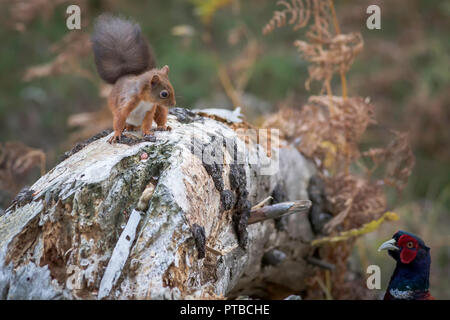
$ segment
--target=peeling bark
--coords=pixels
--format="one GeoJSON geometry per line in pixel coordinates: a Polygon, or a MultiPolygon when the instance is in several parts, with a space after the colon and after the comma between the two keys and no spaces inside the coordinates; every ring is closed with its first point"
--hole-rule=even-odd
{"type": "Polygon", "coordinates": [[[271,219],[248,225],[250,208],[276,192],[283,191],[283,198],[287,201],[308,199],[306,188],[315,168],[296,149],[286,145],[278,150],[259,145],[253,139],[245,139],[236,131],[235,120],[242,129],[245,125],[237,114],[217,109],[209,116],[207,108],[197,113],[177,108],[172,110],[168,122],[172,132],[156,132],[156,142],[143,141],[137,133],[126,133],[133,143],[111,145],[106,142],[110,135],[102,134],[66,154],[66,159],[37,181],[30,189],[34,192],[29,201],[17,203],[0,217],[0,299],[211,299],[244,295],[265,296],[260,290],[265,284],[278,285],[297,293],[304,288],[304,280],[313,271],[305,259],[314,251],[309,244],[314,236],[306,213],[296,213],[285,217],[286,228],[279,230],[271,219]],[[267,153],[279,159],[279,170],[270,175],[260,173],[269,159],[267,153]],[[269,258],[274,253],[283,259],[269,258]]]}

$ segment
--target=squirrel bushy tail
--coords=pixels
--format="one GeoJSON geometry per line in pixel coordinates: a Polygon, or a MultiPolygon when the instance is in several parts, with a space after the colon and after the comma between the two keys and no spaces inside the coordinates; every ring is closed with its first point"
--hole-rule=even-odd
{"type": "Polygon", "coordinates": [[[155,68],[156,65],[153,52],[149,44],[143,36],[139,25],[129,20],[117,17],[107,14],[103,14],[97,18],[94,28],[93,34],[91,38],[97,70],[101,78],[107,82],[113,84],[121,77],[127,75],[138,75],[148,70],[155,68]]]}

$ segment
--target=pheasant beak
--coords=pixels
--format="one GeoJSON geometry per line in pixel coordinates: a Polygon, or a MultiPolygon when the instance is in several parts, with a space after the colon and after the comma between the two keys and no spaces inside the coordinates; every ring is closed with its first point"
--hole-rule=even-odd
{"type": "Polygon", "coordinates": [[[378,249],[378,251],[387,250],[399,250],[399,248],[394,244],[396,244],[396,240],[394,239],[390,239],[382,244],[378,249]]]}

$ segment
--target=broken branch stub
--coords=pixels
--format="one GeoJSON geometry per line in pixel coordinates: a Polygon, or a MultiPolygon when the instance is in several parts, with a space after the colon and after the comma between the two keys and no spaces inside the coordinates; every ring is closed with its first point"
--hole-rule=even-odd
{"type": "MultiPolygon", "coordinates": [[[[68,153],[68,157],[31,186],[33,197],[12,207],[0,217],[0,299],[209,299],[257,294],[266,282],[290,288],[293,292],[304,289],[304,280],[312,271],[312,266],[302,258],[312,253],[311,241],[313,234],[306,214],[290,214],[286,230],[277,230],[272,218],[249,225],[256,218],[249,209],[271,195],[275,187],[290,203],[307,197],[306,186],[315,168],[294,148],[285,145],[277,150],[275,141],[268,147],[246,138],[238,131],[245,127],[245,121],[234,127],[235,113],[228,118],[224,109],[220,117],[209,116],[206,109],[199,114],[177,108],[172,110],[168,122],[172,132],[155,132],[156,142],[143,141],[138,133],[128,133],[128,144],[108,144],[109,136],[101,136],[68,153]],[[284,257],[278,265],[262,264],[264,253],[274,249],[284,257]],[[268,150],[276,164],[267,173],[267,164],[272,165],[268,150]]],[[[269,218],[273,206],[256,208],[269,218]]],[[[286,212],[293,211],[294,203],[286,212]]]]}
{"type": "Polygon", "coordinates": [[[249,219],[247,224],[252,224],[260,222],[269,219],[274,219],[286,216],[292,214],[307,214],[311,206],[311,200],[298,200],[300,201],[278,203],[276,204],[253,209],[251,210],[249,219]]]}

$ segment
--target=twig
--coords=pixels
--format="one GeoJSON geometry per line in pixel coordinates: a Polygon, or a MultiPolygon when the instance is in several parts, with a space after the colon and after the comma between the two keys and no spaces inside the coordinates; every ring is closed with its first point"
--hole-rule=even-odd
{"type": "Polygon", "coordinates": [[[241,105],[241,101],[240,96],[237,92],[232,83],[232,82],[225,69],[219,61],[218,64],[218,75],[221,83],[227,95],[230,99],[234,107],[242,106],[241,105]]]}
{"type": "Polygon", "coordinates": [[[305,260],[309,263],[313,265],[317,266],[323,269],[332,271],[335,269],[335,265],[325,261],[312,257],[307,257],[305,260]]]}
{"type": "Polygon", "coordinates": [[[327,287],[319,276],[315,277],[316,281],[317,282],[324,293],[325,295],[327,300],[333,300],[333,299],[330,292],[327,287]]]}
{"type": "Polygon", "coordinates": [[[270,196],[266,198],[256,205],[252,207],[252,210],[255,210],[261,208],[268,202],[274,198],[271,196],[270,196]]]}
{"type": "Polygon", "coordinates": [[[329,294],[328,300],[332,300],[332,296],[331,294],[332,290],[331,285],[331,275],[330,270],[326,270],[325,272],[325,276],[326,282],[327,291],[329,294]]]}
{"type": "Polygon", "coordinates": [[[237,248],[240,246],[236,245],[230,247],[223,250],[218,250],[214,248],[210,247],[207,244],[206,246],[206,250],[210,251],[212,253],[217,256],[224,256],[231,252],[237,248]]]}
{"type": "Polygon", "coordinates": [[[367,270],[369,263],[367,256],[366,248],[364,242],[360,239],[358,239],[358,241],[356,243],[357,248],[359,257],[360,257],[360,261],[363,268],[363,270],[367,270]]]}
{"type": "Polygon", "coordinates": [[[311,205],[311,200],[299,200],[294,202],[285,202],[259,208],[252,208],[248,222],[249,225],[269,219],[273,219],[292,214],[301,213],[307,213],[311,205]]]}
{"type": "MultiPolygon", "coordinates": [[[[334,5],[333,0],[329,0],[329,5],[331,10],[333,21],[334,26],[336,34],[337,35],[341,34],[334,5]]],[[[347,83],[345,75],[345,71],[341,68],[340,73],[342,88],[342,96],[344,100],[347,98],[347,83]]]]}

